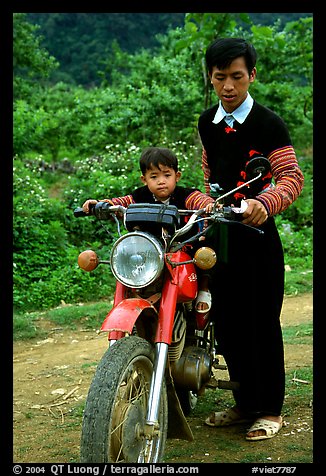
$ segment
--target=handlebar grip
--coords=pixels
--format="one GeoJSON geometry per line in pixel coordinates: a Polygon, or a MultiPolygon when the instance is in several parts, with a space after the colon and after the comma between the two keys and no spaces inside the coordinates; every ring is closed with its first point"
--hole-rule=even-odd
{"type": "Polygon", "coordinates": [[[77,217],[81,217],[90,216],[95,214],[95,204],[90,204],[89,209],[89,213],[86,213],[84,212],[82,207],[79,207],[74,210],[74,216],[77,217]]]}
{"type": "Polygon", "coordinates": [[[223,207],[223,212],[224,218],[225,218],[229,220],[240,221],[243,219],[243,213],[234,211],[233,207],[229,206],[225,206],[227,207],[223,207]]]}
{"type": "Polygon", "coordinates": [[[91,213],[101,220],[107,220],[112,219],[112,205],[107,202],[103,202],[99,201],[90,212],[91,213]]]}
{"type": "Polygon", "coordinates": [[[77,217],[81,217],[88,216],[88,214],[87,214],[82,210],[84,209],[79,207],[74,210],[74,216],[77,217]]]}
{"type": "Polygon", "coordinates": [[[109,204],[111,203],[105,202],[98,202],[95,204],[90,204],[89,209],[89,213],[85,213],[81,207],[76,208],[74,211],[74,216],[77,217],[94,216],[100,220],[107,220],[112,219],[113,215],[120,210],[125,209],[121,206],[113,206],[109,204]]]}

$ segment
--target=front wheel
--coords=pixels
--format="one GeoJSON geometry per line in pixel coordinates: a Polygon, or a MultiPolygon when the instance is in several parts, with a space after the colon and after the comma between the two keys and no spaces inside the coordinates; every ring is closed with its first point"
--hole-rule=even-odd
{"type": "Polygon", "coordinates": [[[145,426],[150,384],[153,371],[154,349],[148,342],[138,336],[130,336],[119,340],[110,347],[103,356],[98,366],[91,384],[87,398],[83,417],[81,443],[81,462],[92,463],[108,462],[123,463],[152,463],[160,462],[163,457],[167,434],[168,416],[167,394],[165,382],[162,387],[158,419],[158,426],[152,436],[145,433],[145,426]]]}

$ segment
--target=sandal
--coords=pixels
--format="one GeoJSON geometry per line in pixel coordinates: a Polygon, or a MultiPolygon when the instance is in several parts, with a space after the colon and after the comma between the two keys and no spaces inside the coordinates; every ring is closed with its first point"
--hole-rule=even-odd
{"type": "Polygon", "coordinates": [[[236,411],[231,408],[224,411],[212,413],[205,421],[206,425],[214,427],[219,427],[228,426],[236,424],[247,423],[252,421],[252,419],[245,418],[240,414],[236,411]]]}
{"type": "Polygon", "coordinates": [[[209,312],[211,308],[212,300],[210,291],[206,291],[200,290],[198,293],[195,306],[196,318],[197,326],[199,330],[204,330],[208,322],[209,312]],[[198,303],[202,303],[200,302],[208,304],[206,309],[197,309],[198,303]]]}
{"type": "Polygon", "coordinates": [[[270,420],[269,420],[262,418],[258,418],[250,428],[247,433],[246,440],[251,441],[257,441],[271,438],[275,436],[279,432],[283,425],[283,422],[277,422],[270,420]],[[253,436],[252,437],[248,436],[248,433],[255,431],[260,431],[258,430],[262,430],[266,433],[265,435],[253,436]]]}

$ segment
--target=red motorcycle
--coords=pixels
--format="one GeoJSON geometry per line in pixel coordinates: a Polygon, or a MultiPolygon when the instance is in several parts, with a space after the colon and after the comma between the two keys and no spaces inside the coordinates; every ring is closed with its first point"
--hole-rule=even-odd
{"type": "MultiPolygon", "coordinates": [[[[86,250],[79,255],[78,264],[83,270],[92,271],[101,263],[109,264],[116,279],[116,287],[113,306],[101,325],[101,331],[108,334],[108,347],[97,368],[88,393],[83,417],[80,454],[81,462],[92,463],[108,462],[121,463],[152,463],[163,462],[166,438],[181,438],[192,441],[193,435],[186,418],[213,375],[212,369],[219,366],[216,350],[213,320],[197,320],[193,304],[197,295],[197,268],[206,269],[212,268],[216,262],[215,251],[199,241],[216,222],[239,223],[243,209],[228,207],[217,208],[218,201],[266,175],[267,159],[260,157],[249,162],[247,174],[251,179],[217,199],[211,214],[204,216],[204,210],[178,210],[174,205],[154,204],[134,204],[127,207],[111,206],[106,202],[98,202],[89,214],[101,220],[115,219],[120,236],[114,244],[111,253],[110,260],[100,260],[94,251],[86,250]],[[126,233],[120,234],[120,222],[116,215],[123,217],[126,233]],[[183,214],[191,217],[180,229],[180,218],[183,214]],[[193,255],[191,246],[195,243],[202,243],[193,255]],[[190,230],[196,231],[189,237],[190,230]]],[[[87,216],[80,207],[74,211],[76,217],[87,216]]]]}

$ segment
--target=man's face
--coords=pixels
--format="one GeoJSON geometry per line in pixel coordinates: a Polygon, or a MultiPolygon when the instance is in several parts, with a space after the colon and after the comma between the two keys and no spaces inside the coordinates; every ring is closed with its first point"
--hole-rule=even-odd
{"type": "Polygon", "coordinates": [[[244,57],[238,57],[229,66],[224,69],[219,69],[214,65],[210,78],[217,96],[219,97],[226,112],[230,113],[240,106],[247,96],[247,93],[250,85],[255,80],[256,74],[256,69],[255,67],[249,76],[249,74],[245,62],[244,57]]]}

